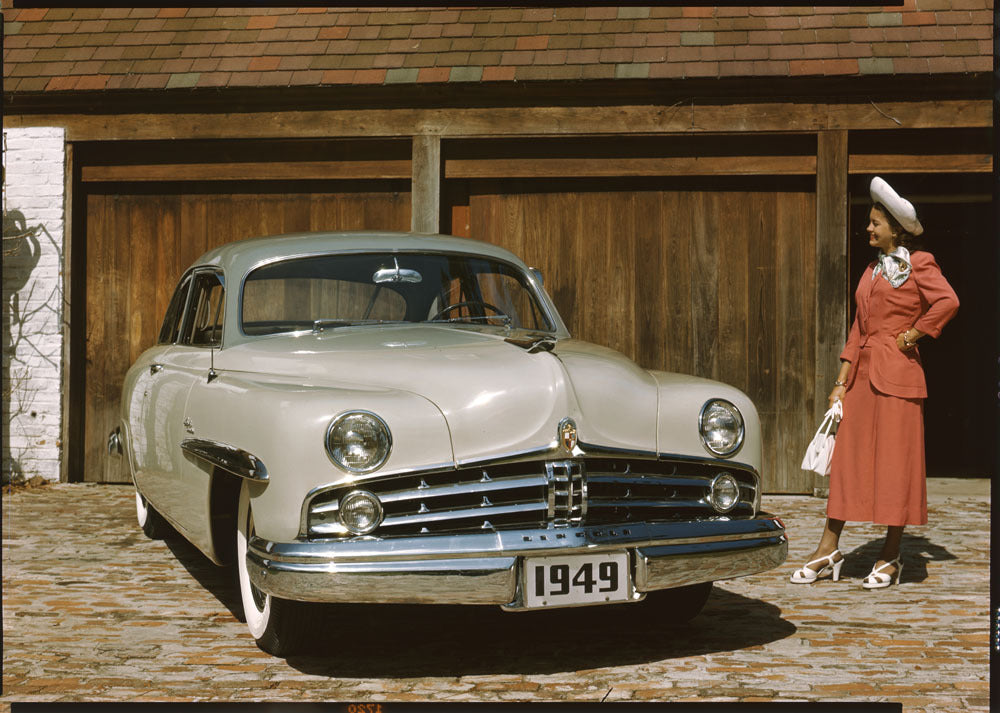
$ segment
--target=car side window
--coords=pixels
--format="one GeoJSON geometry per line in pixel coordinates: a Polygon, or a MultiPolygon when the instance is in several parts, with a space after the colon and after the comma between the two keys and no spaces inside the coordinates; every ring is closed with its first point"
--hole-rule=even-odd
{"type": "Polygon", "coordinates": [[[177,288],[170,301],[158,339],[158,344],[171,344],[177,341],[179,336],[183,319],[185,305],[191,282],[191,276],[186,276],[177,288]]]}
{"type": "Polygon", "coordinates": [[[214,271],[203,271],[195,274],[191,297],[187,310],[187,317],[184,321],[182,343],[194,346],[221,346],[225,296],[225,291],[221,274],[214,271]]]}

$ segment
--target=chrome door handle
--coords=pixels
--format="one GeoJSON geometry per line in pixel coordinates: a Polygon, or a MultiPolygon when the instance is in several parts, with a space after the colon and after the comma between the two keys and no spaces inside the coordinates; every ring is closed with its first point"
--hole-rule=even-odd
{"type": "Polygon", "coordinates": [[[157,374],[163,370],[163,366],[161,364],[157,364],[153,363],[149,368],[151,375],[157,374]]]}

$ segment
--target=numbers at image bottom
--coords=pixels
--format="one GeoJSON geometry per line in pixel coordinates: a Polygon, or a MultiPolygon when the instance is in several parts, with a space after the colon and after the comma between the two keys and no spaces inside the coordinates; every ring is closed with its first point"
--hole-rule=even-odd
{"type": "Polygon", "coordinates": [[[522,565],[524,602],[525,607],[549,607],[610,602],[628,600],[631,591],[629,557],[627,552],[608,553],[525,558],[522,565]]]}

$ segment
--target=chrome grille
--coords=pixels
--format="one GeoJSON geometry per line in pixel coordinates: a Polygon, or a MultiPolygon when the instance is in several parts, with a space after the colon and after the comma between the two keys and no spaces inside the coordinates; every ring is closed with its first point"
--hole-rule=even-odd
{"type": "Polygon", "coordinates": [[[338,520],[339,499],[358,486],[379,496],[386,518],[373,534],[382,537],[452,533],[532,527],[657,522],[717,516],[707,499],[712,478],[724,471],[731,472],[740,484],[740,503],[726,515],[730,518],[752,517],[757,481],[752,472],[725,464],[616,458],[590,458],[579,460],[532,461],[409,475],[400,475],[315,493],[307,508],[307,538],[323,538],[351,536],[338,520]]]}

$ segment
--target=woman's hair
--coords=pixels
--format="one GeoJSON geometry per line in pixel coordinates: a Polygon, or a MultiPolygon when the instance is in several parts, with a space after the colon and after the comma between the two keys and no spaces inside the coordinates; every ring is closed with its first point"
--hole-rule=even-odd
{"type": "Polygon", "coordinates": [[[923,242],[922,237],[916,236],[905,230],[896,218],[886,208],[881,202],[874,202],[871,207],[878,210],[887,220],[897,245],[907,248],[910,251],[923,249],[923,242]]]}

